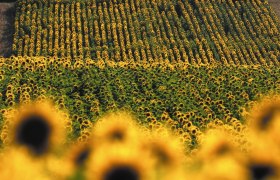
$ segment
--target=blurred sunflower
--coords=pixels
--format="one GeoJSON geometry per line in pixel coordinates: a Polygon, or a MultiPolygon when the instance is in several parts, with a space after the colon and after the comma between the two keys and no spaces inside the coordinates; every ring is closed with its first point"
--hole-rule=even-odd
{"type": "Polygon", "coordinates": [[[210,163],[205,163],[203,166],[202,170],[198,172],[195,179],[202,180],[206,180],[204,179],[211,180],[246,180],[246,171],[242,165],[234,158],[228,155],[221,157],[218,159],[216,159],[210,163]]]}
{"type": "Polygon", "coordinates": [[[279,159],[280,150],[273,140],[265,138],[253,137],[250,138],[251,143],[251,147],[249,152],[244,163],[244,167],[246,168],[247,172],[247,179],[259,180],[274,179],[280,179],[280,157],[279,159]]]}
{"type": "Polygon", "coordinates": [[[180,139],[172,135],[166,128],[162,127],[159,128],[151,132],[146,138],[142,140],[143,145],[143,149],[149,151],[154,158],[156,159],[156,163],[157,167],[162,168],[176,168],[180,166],[182,164],[185,157],[184,152],[184,147],[180,139]]]}
{"type": "Polygon", "coordinates": [[[65,179],[69,177],[73,174],[73,168],[69,162],[70,161],[65,161],[65,159],[58,153],[56,154],[52,153],[54,154],[49,154],[44,158],[40,158],[41,161],[43,165],[44,170],[47,174],[50,179],[65,179]]]}
{"type": "Polygon", "coordinates": [[[41,180],[45,180],[49,179],[44,173],[41,162],[35,161],[31,158],[26,150],[21,148],[11,149],[9,148],[4,151],[2,156],[0,158],[1,163],[0,166],[0,179],[7,180],[7,179],[12,180],[19,180],[17,179],[25,180],[36,179],[41,180]]]}
{"type": "Polygon", "coordinates": [[[109,145],[110,146],[105,145],[97,149],[92,155],[88,163],[88,167],[86,171],[86,175],[87,179],[98,180],[149,180],[153,179],[153,161],[150,157],[147,152],[143,151],[138,148],[134,146],[124,146],[119,144],[109,145]]]}
{"type": "Polygon", "coordinates": [[[73,143],[73,144],[70,148],[69,152],[67,154],[69,155],[66,155],[67,159],[74,168],[79,168],[84,166],[88,160],[92,152],[92,148],[93,148],[90,144],[83,142],[75,142],[77,143],[73,143]]]}
{"type": "Polygon", "coordinates": [[[264,98],[259,102],[254,105],[250,112],[250,115],[248,119],[248,123],[252,130],[256,137],[257,136],[267,136],[267,138],[271,138],[275,140],[279,145],[280,143],[280,130],[279,132],[280,126],[280,96],[278,95],[274,95],[272,96],[268,96],[264,98]]]}
{"type": "Polygon", "coordinates": [[[252,162],[248,164],[249,176],[248,180],[249,179],[256,180],[275,179],[279,179],[279,170],[274,164],[263,162],[252,162]]]}
{"type": "Polygon", "coordinates": [[[232,155],[237,155],[236,147],[230,134],[218,129],[210,130],[205,134],[202,137],[201,147],[198,154],[199,158],[204,161],[210,161],[214,159],[214,160],[220,157],[228,155],[234,156],[232,155]]]}
{"type": "Polygon", "coordinates": [[[131,115],[129,113],[125,112],[114,112],[116,113],[111,113],[106,115],[102,118],[94,125],[93,132],[93,141],[98,144],[103,143],[137,143],[137,142],[139,138],[139,130],[138,126],[131,115]]]}
{"type": "Polygon", "coordinates": [[[51,149],[56,145],[58,145],[62,143],[65,137],[65,126],[68,120],[63,115],[52,106],[50,102],[44,101],[46,102],[37,102],[31,103],[27,105],[21,106],[11,117],[11,124],[9,128],[12,143],[19,146],[23,146],[27,148],[35,155],[42,155],[51,149]]]}
{"type": "Polygon", "coordinates": [[[280,126],[280,122],[276,121],[276,119],[279,119],[280,115],[280,96],[278,95],[274,95],[272,96],[268,96],[264,98],[259,102],[254,105],[250,112],[249,124],[250,124],[253,129],[254,130],[260,132],[269,131],[274,128],[279,128],[280,126]]]}

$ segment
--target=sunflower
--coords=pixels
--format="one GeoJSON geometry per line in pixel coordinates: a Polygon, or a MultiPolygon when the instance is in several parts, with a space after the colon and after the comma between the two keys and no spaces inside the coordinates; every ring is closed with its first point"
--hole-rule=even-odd
{"type": "Polygon", "coordinates": [[[46,180],[48,179],[46,175],[43,172],[42,164],[41,163],[30,158],[26,149],[18,148],[9,148],[4,151],[2,156],[0,158],[1,163],[0,166],[0,179],[19,180],[17,179],[26,180],[35,179],[42,180],[46,180]]]}
{"type": "Polygon", "coordinates": [[[133,143],[138,141],[139,137],[139,129],[136,123],[133,118],[129,113],[123,112],[118,112],[114,113],[111,113],[106,115],[102,118],[94,125],[93,132],[93,138],[94,143],[100,144],[101,143],[133,143]]]}
{"type": "Polygon", "coordinates": [[[223,131],[219,129],[214,129],[216,130],[210,130],[205,134],[202,137],[201,147],[198,156],[204,161],[210,161],[214,159],[214,160],[220,157],[228,155],[237,155],[235,144],[233,142],[233,138],[230,134],[223,131]]]}
{"type": "Polygon", "coordinates": [[[246,180],[246,171],[242,165],[234,158],[230,156],[224,156],[220,158],[215,160],[210,163],[205,163],[203,166],[202,170],[197,173],[197,177],[194,179],[202,180],[206,180],[204,179],[211,180],[215,180],[219,179],[228,180],[246,180]]]}
{"type": "Polygon", "coordinates": [[[276,177],[280,178],[278,177],[280,176],[276,176],[278,173],[278,171],[274,165],[269,163],[257,162],[252,162],[248,164],[249,175],[250,179],[256,180],[271,179],[277,179],[276,177]]]}
{"type": "Polygon", "coordinates": [[[62,143],[64,139],[65,135],[65,127],[68,119],[64,116],[52,106],[50,102],[44,101],[46,102],[37,102],[31,103],[27,105],[19,107],[16,112],[10,116],[11,120],[7,119],[7,121],[13,122],[10,125],[9,130],[11,137],[11,142],[18,146],[23,146],[27,148],[35,155],[42,155],[44,154],[55,146],[62,143]]]}
{"type": "Polygon", "coordinates": [[[88,168],[86,171],[86,175],[87,179],[98,180],[149,180],[153,179],[153,160],[149,156],[147,152],[143,151],[138,148],[134,146],[124,146],[120,144],[114,144],[109,146],[108,145],[104,145],[96,150],[92,155],[88,164],[88,168]]]}
{"type": "Polygon", "coordinates": [[[54,154],[49,154],[43,158],[40,158],[39,161],[41,161],[43,165],[44,171],[49,175],[47,176],[51,179],[65,179],[73,174],[73,169],[74,169],[71,163],[63,158],[62,159],[61,155],[56,154],[52,153],[54,154]]]}
{"type": "Polygon", "coordinates": [[[247,179],[261,180],[266,179],[279,179],[280,177],[280,157],[279,159],[280,150],[279,148],[272,139],[262,138],[258,137],[254,136],[256,137],[250,137],[251,145],[246,161],[244,162],[244,166],[247,170],[247,179]]]}
{"type": "Polygon", "coordinates": [[[280,96],[278,95],[274,95],[272,96],[268,96],[264,98],[259,102],[254,105],[250,113],[250,115],[248,119],[249,121],[248,123],[252,130],[255,135],[260,136],[266,136],[273,139],[280,144],[280,135],[279,131],[280,127],[280,96]]]}
{"type": "Polygon", "coordinates": [[[275,127],[276,125],[277,129],[280,127],[280,122],[276,121],[280,116],[280,96],[278,95],[274,95],[272,96],[268,96],[264,98],[259,102],[254,105],[250,112],[249,123],[254,130],[260,132],[264,132],[269,131],[275,127]]]}
{"type": "Polygon", "coordinates": [[[166,128],[162,127],[161,127],[150,133],[150,135],[146,137],[149,137],[142,140],[143,145],[143,149],[149,151],[154,158],[156,159],[156,163],[159,168],[176,168],[180,166],[183,161],[182,161],[185,157],[184,152],[184,148],[182,143],[180,139],[172,135],[166,128]]]}
{"type": "Polygon", "coordinates": [[[70,147],[70,149],[68,153],[67,158],[71,165],[75,168],[83,167],[85,165],[89,158],[93,148],[89,143],[81,142],[75,142],[77,143],[73,143],[72,147],[70,147]]]}

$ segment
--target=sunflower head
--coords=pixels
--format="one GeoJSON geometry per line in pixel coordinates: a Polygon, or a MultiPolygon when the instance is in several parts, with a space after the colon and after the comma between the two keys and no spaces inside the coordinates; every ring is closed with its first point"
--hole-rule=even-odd
{"type": "Polygon", "coordinates": [[[65,125],[68,119],[59,112],[48,102],[35,102],[18,108],[13,115],[9,116],[12,118],[11,123],[9,128],[11,137],[11,141],[16,145],[25,147],[30,150],[33,154],[40,155],[44,154],[51,149],[54,145],[58,145],[60,143],[64,140],[65,132],[65,125]]]}
{"type": "Polygon", "coordinates": [[[222,179],[231,180],[242,179],[246,179],[246,171],[244,167],[234,158],[230,156],[224,156],[209,163],[209,162],[204,164],[201,170],[198,174],[197,172],[198,178],[195,179],[200,179],[202,180],[207,179],[211,180],[222,179]]]}
{"type": "Polygon", "coordinates": [[[117,179],[126,180],[142,180],[151,179],[153,170],[153,160],[149,156],[147,152],[141,150],[135,146],[125,146],[118,144],[114,144],[109,146],[105,145],[99,148],[95,151],[93,153],[88,164],[86,175],[88,179],[105,180],[119,180],[117,179]]]}
{"type": "Polygon", "coordinates": [[[265,133],[273,131],[274,127],[278,129],[280,126],[280,122],[276,119],[280,119],[280,96],[274,95],[273,96],[269,96],[265,97],[259,102],[254,105],[250,112],[250,115],[249,122],[253,130],[257,131],[258,132],[263,132],[265,133]]]}
{"type": "Polygon", "coordinates": [[[0,167],[0,179],[8,179],[12,180],[21,179],[23,180],[34,179],[34,177],[39,180],[46,180],[47,176],[45,175],[41,164],[40,161],[36,161],[27,154],[29,153],[25,150],[27,149],[19,148],[8,148],[3,152],[4,154],[0,158],[1,162],[0,167]]]}
{"type": "Polygon", "coordinates": [[[75,144],[74,142],[68,153],[67,158],[67,159],[73,167],[74,168],[79,168],[84,166],[88,160],[92,152],[93,147],[88,143],[84,142],[76,142],[75,144]]]}
{"type": "Polygon", "coordinates": [[[139,180],[139,175],[137,171],[132,167],[128,165],[117,165],[119,166],[112,167],[106,174],[104,178],[106,180],[115,180],[119,179],[126,180],[139,180]]]}
{"type": "Polygon", "coordinates": [[[180,139],[180,138],[177,137],[171,134],[166,128],[162,127],[160,129],[156,129],[147,136],[148,138],[143,139],[143,148],[151,153],[152,157],[154,157],[156,161],[158,167],[171,168],[176,168],[180,166],[182,162],[182,161],[185,157],[184,151],[184,147],[180,139]]]}
{"type": "Polygon", "coordinates": [[[54,154],[50,154],[44,158],[40,158],[44,160],[42,164],[44,165],[44,172],[47,172],[50,179],[65,179],[72,176],[75,169],[69,161],[62,157],[58,153],[56,154],[52,153],[54,154]],[[63,171],[62,169],[63,167],[63,171]]]}
{"type": "Polygon", "coordinates": [[[273,177],[274,176],[277,174],[277,170],[276,169],[273,165],[269,164],[256,163],[252,163],[250,164],[249,164],[248,168],[250,175],[251,179],[257,180],[261,180],[273,177]]]}
{"type": "Polygon", "coordinates": [[[199,153],[199,159],[200,157],[203,161],[207,161],[211,160],[224,156],[231,155],[235,154],[236,150],[235,146],[233,142],[233,137],[231,137],[231,135],[221,130],[217,129],[213,130],[209,130],[202,138],[201,147],[199,153]]]}
{"type": "Polygon", "coordinates": [[[83,165],[88,158],[90,154],[90,149],[88,148],[86,148],[82,150],[77,154],[75,159],[74,162],[77,166],[79,166],[83,165]]]}
{"type": "Polygon", "coordinates": [[[247,158],[243,166],[247,169],[248,179],[260,180],[267,179],[279,179],[280,177],[280,160],[279,156],[280,152],[279,146],[277,146],[273,140],[265,138],[256,137],[252,137],[251,139],[250,137],[251,143],[251,147],[247,156],[245,157],[247,158]]]}
{"type": "Polygon", "coordinates": [[[107,115],[102,118],[95,124],[93,132],[93,139],[99,142],[94,142],[99,144],[102,143],[126,143],[137,142],[137,140],[139,136],[139,128],[130,114],[125,112],[115,112],[117,113],[112,113],[107,115]]]}

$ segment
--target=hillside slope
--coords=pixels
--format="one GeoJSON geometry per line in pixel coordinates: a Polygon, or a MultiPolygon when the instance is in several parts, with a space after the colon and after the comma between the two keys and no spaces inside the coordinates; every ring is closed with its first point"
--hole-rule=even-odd
{"type": "Polygon", "coordinates": [[[278,16],[279,20],[280,18],[280,1],[278,0],[268,0],[270,4],[278,16]]]}
{"type": "Polygon", "coordinates": [[[14,30],[14,24],[15,10],[14,3],[0,3],[0,56],[9,57],[12,53],[13,36],[14,30]]]}
{"type": "Polygon", "coordinates": [[[16,22],[16,32],[14,42],[15,55],[40,56],[50,56],[63,57],[101,59],[119,61],[151,62],[159,60],[167,60],[172,63],[179,62],[187,62],[191,64],[270,64],[279,65],[280,47],[280,26],[279,21],[267,3],[259,0],[249,1],[215,1],[211,0],[205,1],[192,0],[184,1],[168,1],[132,0],[100,2],[96,0],[88,1],[70,1],[65,0],[54,2],[50,0],[42,1],[23,0],[18,3],[16,22]]]}

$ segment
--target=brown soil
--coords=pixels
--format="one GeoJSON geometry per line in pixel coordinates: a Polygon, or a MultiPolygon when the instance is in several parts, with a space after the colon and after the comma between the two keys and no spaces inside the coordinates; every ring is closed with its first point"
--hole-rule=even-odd
{"type": "Polygon", "coordinates": [[[280,18],[280,0],[268,0],[269,3],[274,10],[278,16],[279,20],[280,18]]]}
{"type": "Polygon", "coordinates": [[[13,36],[14,32],[15,11],[15,4],[13,3],[0,3],[0,56],[9,57],[12,53],[13,36]]]}

